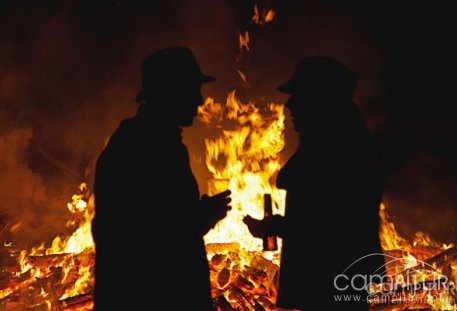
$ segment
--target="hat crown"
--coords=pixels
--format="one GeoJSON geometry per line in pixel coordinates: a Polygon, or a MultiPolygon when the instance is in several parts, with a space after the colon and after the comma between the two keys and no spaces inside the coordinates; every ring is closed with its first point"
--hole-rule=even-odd
{"type": "Polygon", "coordinates": [[[338,61],[330,58],[322,57],[306,57],[297,66],[290,80],[278,88],[281,92],[290,93],[317,93],[330,92],[334,94],[341,94],[353,95],[357,85],[357,78],[354,72],[349,67],[338,61]]]}
{"type": "Polygon", "coordinates": [[[215,81],[214,77],[203,75],[199,65],[194,55],[190,49],[186,47],[178,47],[180,46],[162,49],[146,57],[142,65],[142,91],[138,94],[137,101],[146,100],[150,93],[160,91],[171,91],[172,89],[182,87],[197,86],[203,83],[215,81]]]}
{"type": "Polygon", "coordinates": [[[152,82],[154,83],[162,81],[170,81],[177,80],[180,78],[194,79],[201,76],[201,71],[195,57],[189,48],[181,47],[173,47],[171,48],[163,49],[147,57],[144,61],[142,67],[142,76],[143,86],[148,86],[148,84],[152,82]]]}

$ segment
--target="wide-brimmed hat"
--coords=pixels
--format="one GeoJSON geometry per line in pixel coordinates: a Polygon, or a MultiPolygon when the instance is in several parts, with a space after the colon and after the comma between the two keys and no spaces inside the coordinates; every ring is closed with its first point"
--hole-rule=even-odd
{"type": "Polygon", "coordinates": [[[332,93],[336,95],[353,95],[357,86],[357,78],[355,74],[350,68],[338,61],[330,58],[316,56],[304,58],[297,66],[290,80],[278,87],[277,90],[283,93],[289,94],[304,93],[311,93],[315,94],[332,93]]]}
{"type": "Polygon", "coordinates": [[[202,74],[200,68],[194,55],[190,49],[185,47],[170,47],[158,51],[152,54],[145,59],[142,66],[142,89],[138,94],[136,100],[143,101],[147,99],[151,93],[164,90],[169,91],[175,88],[178,93],[180,87],[190,86],[216,81],[215,77],[202,74]]]}

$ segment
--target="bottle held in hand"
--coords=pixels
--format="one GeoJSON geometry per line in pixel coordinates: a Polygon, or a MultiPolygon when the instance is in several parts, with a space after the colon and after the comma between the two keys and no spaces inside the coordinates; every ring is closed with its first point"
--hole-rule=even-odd
{"type": "MultiPolygon", "coordinates": [[[[272,210],[272,201],[271,196],[269,193],[265,193],[267,194],[264,194],[264,221],[267,222],[272,219],[273,215],[272,210]]],[[[263,247],[264,251],[273,251],[277,250],[278,246],[277,245],[277,237],[274,235],[269,235],[263,238],[263,247]]]]}

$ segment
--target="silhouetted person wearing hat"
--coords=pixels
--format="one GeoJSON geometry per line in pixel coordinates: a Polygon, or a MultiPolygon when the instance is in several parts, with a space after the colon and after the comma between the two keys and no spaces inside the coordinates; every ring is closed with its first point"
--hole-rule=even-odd
{"type": "Polygon", "coordinates": [[[190,169],[187,149],[181,140],[181,127],[190,126],[197,113],[198,106],[203,104],[201,92],[202,84],[216,79],[202,74],[195,58],[189,49],[181,47],[162,49],[145,59],[142,69],[143,88],[137,99],[141,104],[134,118],[123,120],[98,159],[95,183],[96,215],[93,224],[93,231],[96,244],[96,266],[95,307],[96,311],[119,310],[213,310],[209,279],[209,271],[203,239],[203,235],[221,219],[225,217],[229,207],[230,200],[228,191],[213,197],[200,198],[196,181],[190,169]]]}
{"type": "MultiPolygon", "coordinates": [[[[267,222],[247,217],[245,221],[253,234],[260,237],[274,233],[284,238],[284,245],[281,264],[278,306],[283,308],[307,310],[368,310],[366,290],[355,290],[350,282],[356,274],[367,275],[383,272],[383,259],[378,232],[378,210],[382,194],[381,179],[370,144],[369,134],[361,114],[352,99],[357,83],[355,74],[343,64],[331,59],[320,57],[304,58],[298,66],[291,80],[277,89],[292,96],[285,105],[290,109],[296,131],[300,134],[300,144],[297,151],[278,174],[277,186],[287,190],[286,217],[277,216],[267,222]],[[336,302],[334,295],[358,295],[361,302],[336,302]],[[363,259],[350,266],[357,260],[369,254],[376,254],[363,259]]],[[[355,277],[354,286],[363,289],[362,279],[355,277]]]]}

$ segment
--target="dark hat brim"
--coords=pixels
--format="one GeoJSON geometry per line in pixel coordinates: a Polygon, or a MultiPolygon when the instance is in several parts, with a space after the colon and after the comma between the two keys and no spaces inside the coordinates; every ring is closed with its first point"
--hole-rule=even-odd
{"type": "Polygon", "coordinates": [[[287,82],[277,87],[277,90],[282,93],[288,94],[292,94],[293,93],[295,88],[294,87],[293,83],[290,81],[287,82]]]}
{"type": "MultiPolygon", "coordinates": [[[[201,83],[210,83],[216,81],[216,78],[212,76],[205,75],[201,75],[201,83]]],[[[146,94],[145,90],[141,90],[138,94],[136,98],[136,102],[146,101],[146,94]]]]}

